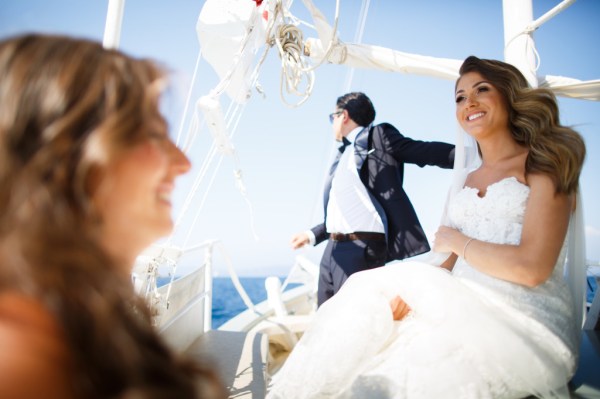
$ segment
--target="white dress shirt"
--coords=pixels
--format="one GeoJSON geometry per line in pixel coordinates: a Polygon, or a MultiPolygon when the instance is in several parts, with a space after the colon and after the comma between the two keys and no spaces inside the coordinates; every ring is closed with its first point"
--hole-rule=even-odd
{"type": "MultiPolygon", "coordinates": [[[[346,137],[351,143],[342,154],[333,178],[327,206],[326,231],[332,233],[375,232],[384,234],[385,230],[381,218],[374,206],[365,187],[359,177],[355,158],[354,143],[357,136],[364,128],[359,126],[351,132],[346,137]]],[[[313,232],[308,230],[310,244],[314,245],[316,241],[313,232]]]]}

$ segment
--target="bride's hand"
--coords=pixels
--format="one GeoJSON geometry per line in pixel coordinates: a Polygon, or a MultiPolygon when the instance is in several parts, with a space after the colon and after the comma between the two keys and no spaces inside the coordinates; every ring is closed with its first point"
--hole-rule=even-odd
{"type": "Polygon", "coordinates": [[[392,311],[393,316],[393,320],[402,320],[409,313],[411,309],[399,296],[395,296],[390,302],[390,306],[392,311]]]}
{"type": "Polygon", "coordinates": [[[452,252],[456,253],[456,243],[460,239],[461,233],[455,229],[445,226],[440,226],[435,234],[435,238],[433,244],[433,250],[437,252],[443,252],[448,253],[452,252]]]}

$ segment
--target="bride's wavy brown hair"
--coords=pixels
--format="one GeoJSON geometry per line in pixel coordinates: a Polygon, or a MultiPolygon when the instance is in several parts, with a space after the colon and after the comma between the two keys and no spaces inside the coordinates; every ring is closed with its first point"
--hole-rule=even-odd
{"type": "Polygon", "coordinates": [[[509,114],[509,126],[515,140],[530,149],[525,165],[526,173],[544,173],[553,179],[557,193],[571,194],[577,191],[579,178],[586,153],[585,145],[582,137],[573,129],[560,124],[558,106],[555,95],[549,89],[539,88],[531,88],[522,73],[515,67],[505,62],[494,60],[480,59],[474,56],[469,56],[463,63],[459,71],[460,76],[470,72],[478,72],[495,87],[499,90],[503,97],[509,114]]]}
{"type": "Polygon", "coordinates": [[[135,294],[131,283],[122,274],[123,267],[99,246],[99,217],[92,206],[90,177],[144,135],[145,123],[159,112],[157,83],[166,73],[151,61],[131,58],[118,51],[108,50],[96,42],[57,36],[25,35],[0,41],[0,290],[16,291],[39,299],[62,324],[75,365],[73,379],[81,398],[222,398],[227,397],[218,379],[209,367],[189,362],[171,352],[151,325],[150,311],[145,301],[135,294]]]}

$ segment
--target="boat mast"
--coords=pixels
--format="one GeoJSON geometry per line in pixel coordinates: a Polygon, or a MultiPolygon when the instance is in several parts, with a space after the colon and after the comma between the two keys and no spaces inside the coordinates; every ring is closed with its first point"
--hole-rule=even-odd
{"type": "Polygon", "coordinates": [[[103,46],[106,48],[115,49],[119,47],[123,14],[124,12],[124,8],[125,0],[109,0],[103,42],[103,46]]]}
{"type": "Polygon", "coordinates": [[[538,87],[538,81],[535,69],[535,45],[532,33],[525,30],[533,23],[533,9],[531,0],[503,0],[504,41],[505,45],[504,54],[505,61],[515,66],[521,71],[532,87],[538,87]]]}
{"type": "Polygon", "coordinates": [[[564,0],[552,9],[536,20],[533,20],[532,0],[503,0],[504,39],[505,45],[505,61],[517,67],[524,75],[532,87],[537,87],[539,83],[539,79],[536,74],[537,68],[537,54],[533,37],[533,32],[543,24],[573,4],[576,0],[564,0]]]}

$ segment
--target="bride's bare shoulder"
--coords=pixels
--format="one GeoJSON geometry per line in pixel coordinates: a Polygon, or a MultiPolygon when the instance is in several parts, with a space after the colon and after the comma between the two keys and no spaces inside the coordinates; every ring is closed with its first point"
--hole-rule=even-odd
{"type": "Polygon", "coordinates": [[[39,398],[69,398],[74,396],[71,384],[71,374],[72,366],[64,335],[58,323],[47,309],[38,301],[20,294],[10,292],[0,293],[0,359],[0,397],[39,398]]]}

